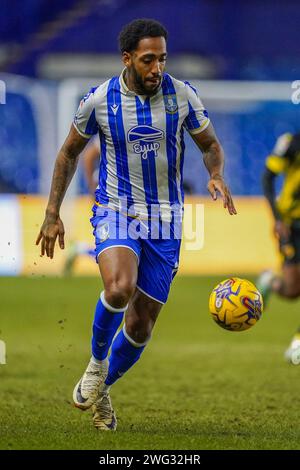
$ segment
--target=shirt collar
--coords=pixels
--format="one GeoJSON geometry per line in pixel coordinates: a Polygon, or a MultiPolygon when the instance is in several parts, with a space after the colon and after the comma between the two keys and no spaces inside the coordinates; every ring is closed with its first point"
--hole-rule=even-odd
{"type": "Polygon", "coordinates": [[[127,95],[130,95],[135,96],[136,94],[136,93],[128,88],[125,82],[124,76],[125,74],[126,68],[124,68],[121,73],[120,77],[119,78],[121,92],[122,92],[127,95]]]}

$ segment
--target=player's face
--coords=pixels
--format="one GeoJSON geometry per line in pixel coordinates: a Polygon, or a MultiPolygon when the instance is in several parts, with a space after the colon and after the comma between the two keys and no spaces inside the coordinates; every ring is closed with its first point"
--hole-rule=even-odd
{"type": "Polygon", "coordinates": [[[127,68],[128,77],[135,90],[139,94],[147,95],[150,96],[155,94],[161,84],[162,74],[164,70],[167,56],[166,47],[166,42],[164,37],[157,37],[153,38],[149,37],[139,41],[137,49],[131,53],[124,53],[123,58],[125,64],[127,68]]]}

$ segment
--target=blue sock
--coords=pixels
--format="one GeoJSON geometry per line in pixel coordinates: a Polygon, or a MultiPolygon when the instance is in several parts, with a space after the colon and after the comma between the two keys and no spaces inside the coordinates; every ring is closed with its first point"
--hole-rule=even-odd
{"type": "Polygon", "coordinates": [[[109,365],[108,374],[104,384],[111,386],[118,379],[137,362],[141,355],[147,343],[139,345],[131,340],[129,341],[126,331],[124,335],[124,327],[119,333],[115,339],[112,346],[112,351],[109,360],[109,365]]]}
{"type": "Polygon", "coordinates": [[[114,336],[122,321],[124,312],[127,307],[117,309],[112,307],[105,301],[104,292],[102,292],[99,300],[96,306],[93,328],[92,347],[92,353],[95,359],[102,360],[106,358],[114,336]]]}

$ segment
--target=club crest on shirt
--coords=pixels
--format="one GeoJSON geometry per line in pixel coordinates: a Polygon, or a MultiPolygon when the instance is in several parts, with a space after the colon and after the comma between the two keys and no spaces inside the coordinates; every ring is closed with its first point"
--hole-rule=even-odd
{"type": "Polygon", "coordinates": [[[140,154],[143,159],[147,159],[147,158],[151,152],[154,152],[154,156],[156,157],[160,146],[159,140],[162,140],[164,137],[164,131],[149,125],[139,125],[132,128],[128,131],[127,138],[128,142],[133,144],[133,150],[135,154],[140,154]]]}
{"type": "Polygon", "coordinates": [[[177,101],[176,94],[170,94],[164,96],[165,109],[167,113],[172,114],[176,113],[178,110],[178,105],[177,101]]]}

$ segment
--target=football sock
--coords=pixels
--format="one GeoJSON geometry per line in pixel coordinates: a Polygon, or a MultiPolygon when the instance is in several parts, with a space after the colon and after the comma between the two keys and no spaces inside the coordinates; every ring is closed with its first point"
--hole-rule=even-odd
{"type": "Polygon", "coordinates": [[[103,362],[103,360],[100,360],[96,359],[92,354],[91,361],[92,363],[99,366],[102,366],[103,362]]]}
{"type": "Polygon", "coordinates": [[[108,374],[104,384],[111,386],[118,379],[137,362],[141,355],[148,341],[148,339],[144,344],[137,343],[130,338],[127,333],[126,334],[125,325],[122,330],[118,334],[115,339],[112,345],[112,349],[111,354],[109,360],[109,365],[108,374]]]}
{"type": "Polygon", "coordinates": [[[99,361],[101,361],[106,358],[113,339],[122,321],[124,312],[128,306],[121,308],[114,308],[107,303],[104,296],[104,292],[102,292],[96,306],[93,328],[92,347],[92,356],[99,361]]]}

